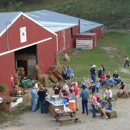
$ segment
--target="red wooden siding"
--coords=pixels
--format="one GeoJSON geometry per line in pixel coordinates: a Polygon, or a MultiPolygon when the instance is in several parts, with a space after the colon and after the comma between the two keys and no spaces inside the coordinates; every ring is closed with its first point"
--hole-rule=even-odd
{"type": "Polygon", "coordinates": [[[15,66],[14,53],[12,53],[2,56],[0,56],[0,69],[1,67],[0,74],[0,85],[3,84],[7,85],[8,87],[8,92],[6,92],[6,95],[10,95],[10,90],[12,89],[13,85],[11,81],[11,75],[14,75],[15,71],[15,66]]]}
{"type": "MultiPolygon", "coordinates": [[[[59,53],[61,53],[65,51],[65,50],[69,50],[69,49],[73,48],[73,37],[71,37],[71,28],[70,28],[57,32],[58,38],[58,49],[59,53]]],[[[72,28],[72,35],[76,33],[78,33],[78,25],[73,27],[72,28]]]]}
{"type": "Polygon", "coordinates": [[[44,73],[48,73],[50,66],[52,66],[56,64],[56,37],[53,36],[53,39],[47,41],[37,45],[37,56],[38,64],[41,70],[42,75],[44,73]]]}
{"type": "MultiPolygon", "coordinates": [[[[49,38],[52,33],[51,33],[45,29],[43,28],[39,25],[33,22],[29,19],[24,16],[23,16],[21,15],[11,26],[8,30],[8,36],[9,46],[10,50],[20,47],[36,42],[42,40],[46,38],[49,38]],[[26,27],[27,37],[27,42],[21,43],[20,42],[20,28],[22,27],[26,27]],[[24,17],[24,20],[23,18],[24,17]]],[[[0,52],[1,53],[5,51],[6,51],[6,32],[5,32],[0,39],[1,39],[2,42],[0,44],[1,45],[0,52]]]]}

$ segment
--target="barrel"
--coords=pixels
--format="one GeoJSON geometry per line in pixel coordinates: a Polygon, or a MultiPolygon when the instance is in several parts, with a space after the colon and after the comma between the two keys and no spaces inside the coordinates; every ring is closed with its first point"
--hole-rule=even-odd
{"type": "Polygon", "coordinates": [[[69,108],[72,110],[76,110],[76,104],[75,100],[69,100],[69,108]]]}

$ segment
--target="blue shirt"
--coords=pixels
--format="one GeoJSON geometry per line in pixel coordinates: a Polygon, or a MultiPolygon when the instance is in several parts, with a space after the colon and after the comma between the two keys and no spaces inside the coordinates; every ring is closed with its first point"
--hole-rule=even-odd
{"type": "Polygon", "coordinates": [[[73,72],[72,68],[68,68],[67,71],[67,73],[72,73],[73,72]]]}
{"type": "Polygon", "coordinates": [[[112,105],[108,104],[108,110],[111,111],[112,111],[112,105]]]}
{"type": "Polygon", "coordinates": [[[83,99],[87,99],[89,96],[88,90],[87,89],[83,89],[80,94],[80,97],[83,99]]]}
{"type": "Polygon", "coordinates": [[[38,96],[35,89],[31,89],[31,97],[33,98],[37,98],[38,96]]]}

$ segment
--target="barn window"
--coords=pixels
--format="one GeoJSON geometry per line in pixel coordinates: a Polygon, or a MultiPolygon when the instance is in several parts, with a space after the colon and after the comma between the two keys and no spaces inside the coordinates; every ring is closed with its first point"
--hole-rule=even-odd
{"type": "Polygon", "coordinates": [[[73,38],[73,29],[71,27],[71,38],[73,38]]]}

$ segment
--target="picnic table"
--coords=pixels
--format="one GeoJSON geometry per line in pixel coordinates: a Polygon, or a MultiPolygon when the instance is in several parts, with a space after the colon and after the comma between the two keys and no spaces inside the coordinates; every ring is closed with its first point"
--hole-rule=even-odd
{"type": "Polygon", "coordinates": [[[64,110],[61,111],[55,111],[57,115],[55,116],[56,122],[59,121],[61,126],[62,126],[62,122],[65,121],[69,121],[74,120],[76,124],[79,118],[76,116],[76,111],[71,111],[73,110],[65,112],[64,110]]]}

